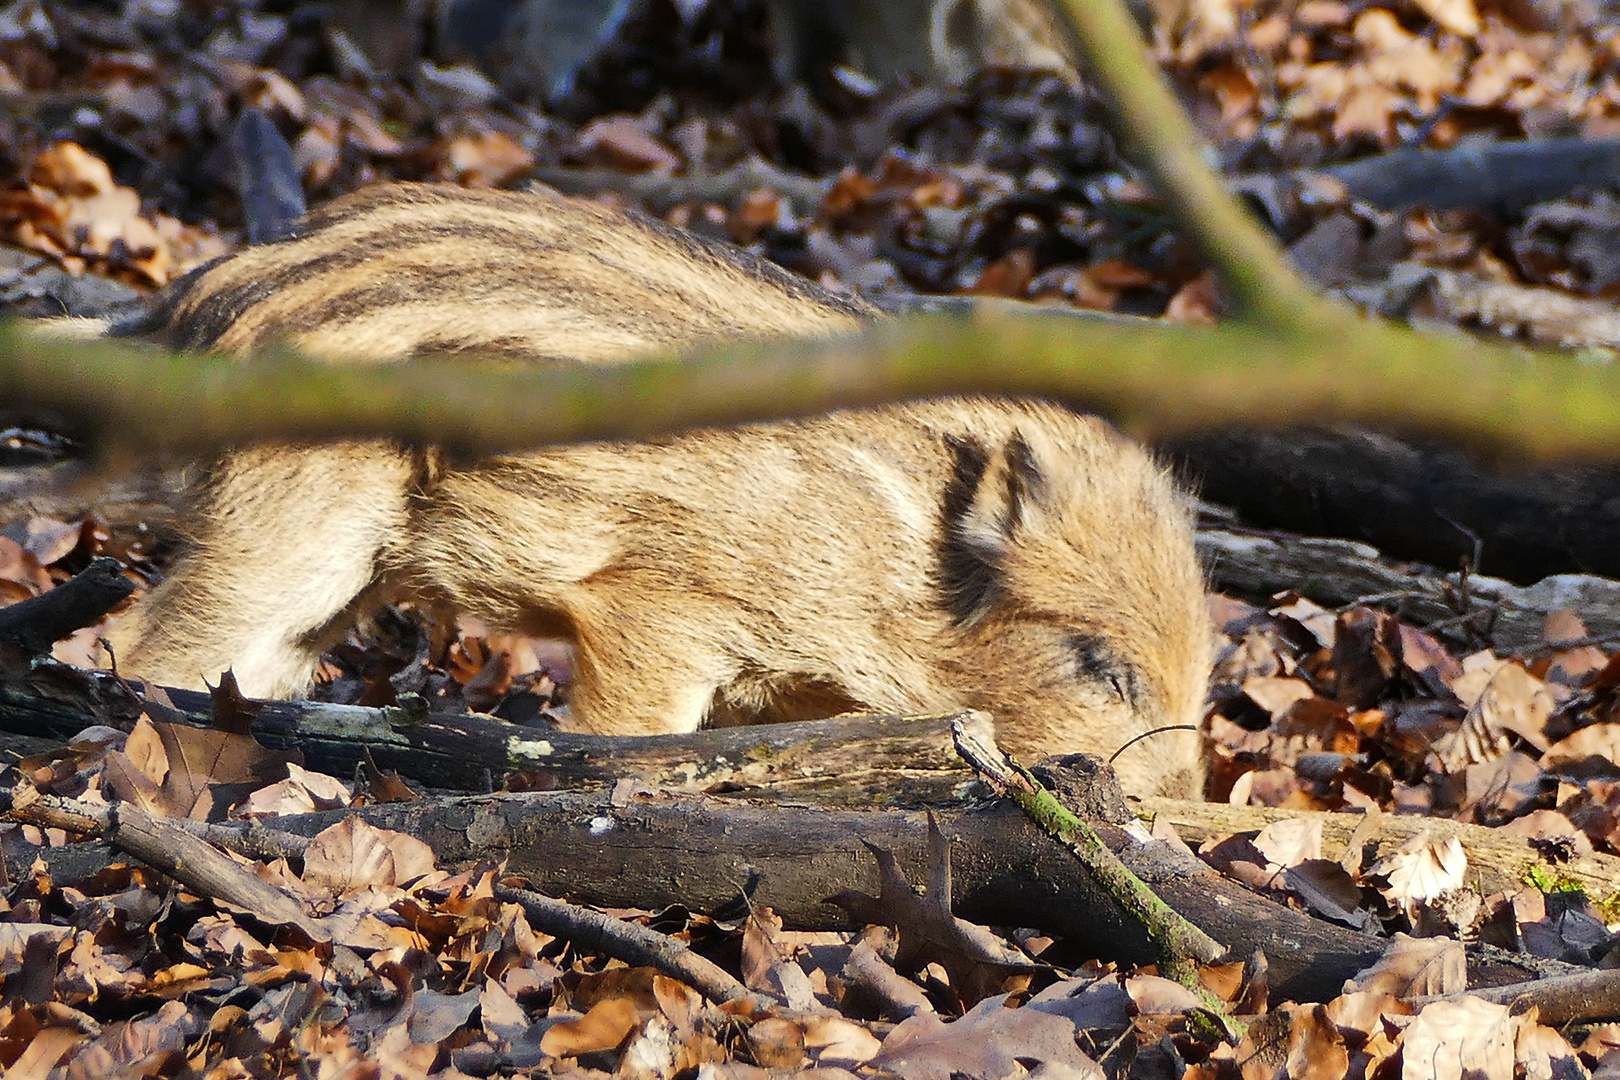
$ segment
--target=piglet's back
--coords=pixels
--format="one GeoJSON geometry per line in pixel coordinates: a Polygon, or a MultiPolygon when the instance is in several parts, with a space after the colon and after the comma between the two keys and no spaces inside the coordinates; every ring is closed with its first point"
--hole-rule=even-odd
{"type": "Polygon", "coordinates": [[[385,362],[423,353],[474,352],[609,363],[657,350],[720,340],[837,334],[856,330],[876,312],[858,299],[841,296],[734,247],[709,241],[653,219],[545,190],[518,192],[471,190],[445,185],[396,183],[369,187],[317,209],[283,240],[248,248],[203,267],[176,283],[149,315],[119,327],[114,333],[146,337],[171,347],[241,353],[285,341],[318,358],[349,362],[385,362]]]}

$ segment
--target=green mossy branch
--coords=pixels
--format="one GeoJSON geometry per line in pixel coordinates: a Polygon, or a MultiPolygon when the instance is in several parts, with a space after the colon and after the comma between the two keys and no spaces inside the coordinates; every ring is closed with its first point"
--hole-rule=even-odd
{"type": "Polygon", "coordinates": [[[123,449],[201,453],[262,438],[397,437],[474,455],[593,438],[634,437],[698,426],[813,413],[831,408],[958,392],[1041,395],[1100,410],[1139,436],[1160,437],[1197,429],[1274,425],[1334,419],[1435,436],[1489,452],[1524,458],[1620,459],[1620,370],[1458,337],[1426,337],[1364,319],[1345,331],[1269,330],[1238,322],[1213,330],[1144,323],[986,313],[971,318],[933,317],[884,324],[861,338],[828,342],[725,346],[674,360],[652,360],[611,368],[568,365],[541,367],[431,359],[390,366],[329,366],[282,356],[242,362],[206,355],[168,355],[115,343],[44,340],[15,323],[0,328],[0,405],[50,408],[77,422],[90,437],[123,449]]]}

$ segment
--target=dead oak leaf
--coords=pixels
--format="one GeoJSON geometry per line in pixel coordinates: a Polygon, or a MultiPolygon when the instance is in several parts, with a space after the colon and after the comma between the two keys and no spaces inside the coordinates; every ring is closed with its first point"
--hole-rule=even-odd
{"type": "Polygon", "coordinates": [[[860,921],[893,927],[899,933],[895,968],[904,974],[914,972],[934,961],[944,966],[954,990],[966,1000],[975,1000],[977,989],[990,985],[1011,972],[1033,970],[1031,961],[986,928],[955,917],[951,910],[951,875],[948,842],[930,816],[928,859],[929,882],[926,895],[920,897],[913,891],[893,854],[862,841],[878,862],[880,874],[880,896],[875,898],[851,889],[827,899],[860,921]]]}
{"type": "Polygon", "coordinates": [[[1022,1074],[1020,1062],[1039,1062],[1035,1074],[1102,1078],[1102,1070],[1077,1047],[1073,1021],[1035,1008],[1008,1008],[1004,994],[986,998],[960,1019],[947,1023],[932,1014],[916,1014],[895,1027],[884,1040],[882,1050],[867,1063],[874,1068],[913,1080],[950,1080],[953,1076],[1008,1077],[1022,1074]]]}
{"type": "Polygon", "coordinates": [[[232,788],[256,788],[284,773],[286,760],[283,755],[267,750],[249,735],[196,727],[182,723],[156,722],[144,716],[136,724],[122,750],[107,753],[103,782],[112,794],[158,816],[205,820],[220,817],[237,796],[232,788]]]}
{"type": "Polygon", "coordinates": [[[399,832],[379,829],[356,817],[352,816],[318,834],[305,852],[303,880],[306,885],[322,889],[339,898],[373,886],[388,887],[400,886],[434,870],[434,858],[431,848],[420,840],[399,832]]]}

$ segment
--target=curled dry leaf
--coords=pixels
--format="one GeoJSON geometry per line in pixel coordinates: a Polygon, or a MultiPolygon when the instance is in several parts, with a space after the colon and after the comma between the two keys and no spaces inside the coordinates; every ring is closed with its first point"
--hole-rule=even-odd
{"type": "Polygon", "coordinates": [[[1467,856],[1460,842],[1454,837],[1435,839],[1426,831],[1410,839],[1393,852],[1380,859],[1368,871],[1369,875],[1383,877],[1387,883],[1379,889],[1389,902],[1399,907],[1415,921],[1417,912],[1425,903],[1463,886],[1467,867],[1467,856]]]}
{"type": "Polygon", "coordinates": [[[854,1068],[871,1060],[880,1050],[882,1045],[879,1039],[863,1026],[837,1016],[814,1016],[803,1020],[803,1038],[805,1048],[820,1067],[854,1068]]]}
{"type": "Polygon", "coordinates": [[[1269,861],[1268,869],[1283,869],[1296,866],[1308,860],[1316,860],[1322,858],[1322,822],[1320,818],[1306,817],[1274,822],[1261,829],[1250,843],[1269,861]]]}
{"type": "Polygon", "coordinates": [[[1159,976],[1137,975],[1125,979],[1124,988],[1141,1015],[1171,1015],[1201,1007],[1201,1003],[1194,992],[1174,981],[1159,976]]]}
{"type": "Polygon", "coordinates": [[[243,816],[275,816],[347,808],[353,804],[353,796],[348,787],[334,777],[304,769],[295,763],[289,762],[287,779],[257,790],[236,807],[243,816]]]}
{"type": "Polygon", "coordinates": [[[547,1029],[541,1040],[541,1049],[547,1054],[557,1057],[576,1057],[581,1054],[614,1049],[619,1046],[641,1021],[643,1013],[634,1002],[625,998],[609,998],[596,1003],[581,1017],[559,1021],[547,1029]]]}

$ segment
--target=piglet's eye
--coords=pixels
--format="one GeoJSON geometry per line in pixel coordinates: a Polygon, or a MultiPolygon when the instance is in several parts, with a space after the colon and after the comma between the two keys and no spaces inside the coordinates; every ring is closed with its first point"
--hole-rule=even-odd
{"type": "Polygon", "coordinates": [[[1081,680],[1098,684],[1110,689],[1121,702],[1133,702],[1137,692],[1137,677],[1132,665],[1117,656],[1104,640],[1093,635],[1075,633],[1069,637],[1069,645],[1075,659],[1076,675],[1081,680]]]}

